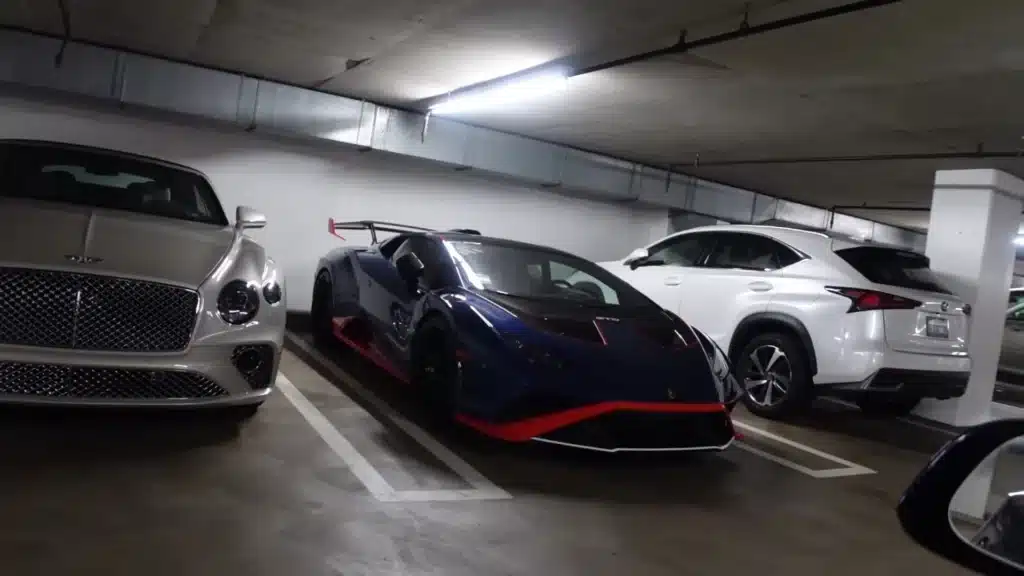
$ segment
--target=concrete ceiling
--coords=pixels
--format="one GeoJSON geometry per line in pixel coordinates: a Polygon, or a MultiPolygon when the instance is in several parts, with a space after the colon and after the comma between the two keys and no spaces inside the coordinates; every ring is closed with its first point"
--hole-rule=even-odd
{"type": "MultiPolygon", "coordinates": [[[[465,121],[634,160],[677,167],[682,172],[817,205],[928,206],[934,169],[993,165],[1024,176],[1024,159],[748,163],[752,160],[934,153],[1024,150],[1024,33],[1024,2],[1017,0],[904,0],[897,4],[743,39],[673,56],[575,77],[564,92],[532,98],[498,111],[464,117],[465,121]]],[[[691,40],[737,28],[748,3],[751,25],[847,3],[853,0],[630,0],[374,0],[67,0],[73,38],[204,64],[393,105],[418,107],[427,99],[465,86],[552,61],[591,63],[670,45],[684,28],[691,40]]],[[[58,0],[10,0],[0,3],[0,23],[60,35],[62,26],[58,0]]],[[[857,215],[914,227],[927,223],[927,212],[867,210],[857,215]]]]}

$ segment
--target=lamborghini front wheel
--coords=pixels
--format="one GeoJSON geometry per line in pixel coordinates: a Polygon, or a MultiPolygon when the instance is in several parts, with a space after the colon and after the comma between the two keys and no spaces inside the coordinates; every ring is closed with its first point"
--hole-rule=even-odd
{"type": "Polygon", "coordinates": [[[330,278],[326,272],[321,272],[315,280],[311,310],[312,331],[315,343],[320,346],[328,345],[333,342],[332,284],[330,278]]]}
{"type": "Polygon", "coordinates": [[[423,394],[432,414],[447,423],[454,422],[457,410],[459,391],[459,367],[456,355],[454,338],[443,321],[438,318],[428,320],[418,329],[413,351],[415,382],[423,394]]]}

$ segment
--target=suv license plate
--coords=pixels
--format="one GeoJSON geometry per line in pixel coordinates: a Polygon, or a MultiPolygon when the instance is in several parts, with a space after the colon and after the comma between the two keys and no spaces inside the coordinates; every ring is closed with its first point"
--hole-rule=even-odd
{"type": "Polygon", "coordinates": [[[948,319],[939,317],[926,317],[926,336],[932,338],[949,339],[949,326],[948,319]]]}

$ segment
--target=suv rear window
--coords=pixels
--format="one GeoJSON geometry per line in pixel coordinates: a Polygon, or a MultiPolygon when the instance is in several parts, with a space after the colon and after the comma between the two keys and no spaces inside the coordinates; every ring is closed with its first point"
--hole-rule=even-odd
{"type": "Polygon", "coordinates": [[[939,283],[929,266],[929,259],[918,253],[888,248],[874,247],[857,247],[838,250],[836,254],[842,258],[869,281],[880,284],[918,290],[949,294],[948,290],[939,283]]]}

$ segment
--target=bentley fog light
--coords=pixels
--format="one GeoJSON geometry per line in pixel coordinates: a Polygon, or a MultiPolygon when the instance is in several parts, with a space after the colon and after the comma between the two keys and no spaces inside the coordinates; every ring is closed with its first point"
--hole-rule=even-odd
{"type": "Polygon", "coordinates": [[[275,281],[271,281],[264,284],[263,289],[262,289],[264,298],[270,305],[276,304],[282,299],[282,292],[280,284],[275,281]]]}
{"type": "Polygon", "coordinates": [[[217,299],[218,310],[222,319],[229,324],[238,325],[245,324],[254,318],[259,309],[259,296],[255,288],[243,280],[235,280],[228,283],[221,291],[217,299]]]}

